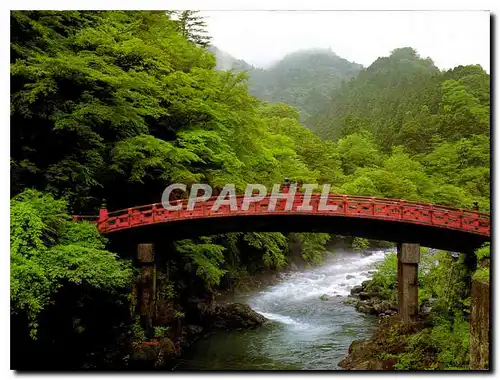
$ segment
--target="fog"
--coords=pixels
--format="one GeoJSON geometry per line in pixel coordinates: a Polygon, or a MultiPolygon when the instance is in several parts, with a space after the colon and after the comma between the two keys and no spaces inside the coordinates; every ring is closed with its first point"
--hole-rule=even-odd
{"type": "Polygon", "coordinates": [[[313,48],[329,48],[343,58],[368,66],[380,56],[387,56],[395,48],[409,46],[414,47],[423,58],[430,57],[440,69],[448,69],[461,64],[480,64],[486,71],[490,71],[490,13],[485,11],[284,11],[204,11],[200,13],[205,17],[213,45],[237,58],[259,67],[267,67],[288,53],[298,50],[313,48]]]}

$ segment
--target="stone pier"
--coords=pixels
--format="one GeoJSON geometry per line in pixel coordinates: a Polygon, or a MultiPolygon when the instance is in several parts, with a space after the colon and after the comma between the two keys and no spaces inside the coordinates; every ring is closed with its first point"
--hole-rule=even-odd
{"type": "Polygon", "coordinates": [[[399,243],[397,246],[398,270],[398,287],[399,313],[404,324],[410,324],[415,321],[418,313],[419,304],[418,299],[418,264],[420,260],[420,244],[399,243]]]}
{"type": "Polygon", "coordinates": [[[154,334],[152,321],[154,316],[156,293],[156,270],[154,245],[150,243],[146,244],[138,244],[137,257],[140,268],[140,273],[138,283],[138,306],[141,324],[148,338],[152,338],[154,334]]]}

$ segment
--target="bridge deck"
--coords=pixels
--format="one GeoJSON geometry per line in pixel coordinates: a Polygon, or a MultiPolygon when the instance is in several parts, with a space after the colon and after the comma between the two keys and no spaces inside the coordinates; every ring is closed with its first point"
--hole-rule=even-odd
{"type": "Polygon", "coordinates": [[[257,215],[303,215],[336,216],[377,220],[397,221],[419,225],[425,225],[450,230],[457,230],[487,237],[490,237],[490,214],[425,203],[411,202],[394,199],[357,196],[330,195],[322,202],[328,206],[327,210],[321,208],[321,194],[313,194],[309,203],[311,209],[307,210],[302,208],[305,196],[301,192],[294,195],[291,207],[286,208],[287,199],[277,199],[274,211],[268,210],[272,198],[269,194],[262,200],[250,203],[248,210],[242,210],[243,196],[236,196],[235,208],[231,209],[230,205],[223,205],[216,210],[212,209],[217,197],[213,197],[206,201],[197,203],[192,210],[188,209],[186,200],[172,202],[172,205],[180,205],[180,209],[174,211],[165,209],[162,205],[158,203],[109,212],[103,208],[99,216],[91,217],[74,216],[76,220],[86,219],[97,223],[100,231],[105,234],[137,227],[162,223],[174,223],[180,221],[192,219],[202,219],[234,216],[257,215]]]}

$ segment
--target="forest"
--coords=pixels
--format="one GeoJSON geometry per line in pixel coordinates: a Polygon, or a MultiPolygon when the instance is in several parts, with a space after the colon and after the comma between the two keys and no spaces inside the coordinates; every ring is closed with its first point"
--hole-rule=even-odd
{"type": "MultiPolygon", "coordinates": [[[[217,51],[203,32],[203,21],[196,12],[132,11],[11,11],[11,70],[10,135],[11,199],[10,203],[11,311],[11,342],[14,367],[73,369],[82,368],[119,368],[138,365],[133,350],[147,339],[130,311],[133,300],[132,284],[138,275],[129,258],[115,252],[93,224],[72,221],[71,215],[95,215],[104,203],[110,211],[159,201],[164,188],[170,183],[209,183],[215,190],[233,182],[241,193],[248,183],[260,183],[270,187],[286,178],[303,183],[330,183],[332,193],[377,196],[426,202],[469,209],[476,201],[480,211],[490,212],[490,76],[478,65],[460,66],[443,72],[411,47],[398,48],[365,68],[325,51],[300,51],[284,58],[268,71],[240,63],[239,68],[217,66],[217,51]],[[34,360],[25,364],[26,353],[34,360]]],[[[241,281],[262,272],[283,270],[293,263],[302,267],[321,264],[328,244],[347,239],[354,248],[366,247],[376,242],[316,233],[235,233],[170,242],[167,278],[160,282],[169,314],[155,329],[155,337],[168,339],[172,356],[180,353],[183,329],[190,319],[187,300],[202,299],[208,302],[219,292],[236,287],[241,281]]],[[[432,352],[431,368],[468,368],[468,334],[464,326],[469,305],[467,283],[472,275],[465,270],[462,258],[445,267],[451,256],[439,252],[439,265],[430,260],[421,299],[438,298],[437,316],[427,331],[434,339],[416,338],[411,353],[400,358],[401,369],[420,369],[418,352],[432,352]],[[450,268],[454,268],[459,291],[449,295],[450,268]],[[444,352],[442,345],[448,338],[457,343],[444,352]]],[[[373,280],[393,298],[396,264],[393,256],[387,258],[373,280]]],[[[478,251],[478,277],[488,280],[489,246],[478,251]]]]}

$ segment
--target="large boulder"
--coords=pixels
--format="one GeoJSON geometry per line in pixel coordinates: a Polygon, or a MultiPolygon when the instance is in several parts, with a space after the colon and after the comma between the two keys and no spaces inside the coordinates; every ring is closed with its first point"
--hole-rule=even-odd
{"type": "Polygon", "coordinates": [[[167,361],[178,356],[180,352],[173,342],[168,338],[165,337],[159,340],[155,339],[149,341],[145,341],[136,347],[130,358],[131,362],[131,368],[136,369],[141,369],[162,368],[167,361]]]}
{"type": "Polygon", "coordinates": [[[357,295],[363,291],[363,287],[360,285],[356,285],[358,286],[355,286],[351,289],[350,294],[354,296],[355,295],[357,295]]]}
{"type": "Polygon", "coordinates": [[[339,366],[347,370],[392,370],[397,361],[396,359],[383,359],[375,357],[380,353],[381,347],[376,344],[375,345],[373,340],[355,340],[350,344],[348,351],[348,355],[338,363],[339,366]]]}
{"type": "Polygon", "coordinates": [[[215,306],[211,319],[212,327],[217,328],[237,329],[242,328],[252,328],[259,327],[267,321],[265,317],[251,309],[248,305],[240,303],[229,303],[227,304],[219,305],[215,306]]]}

